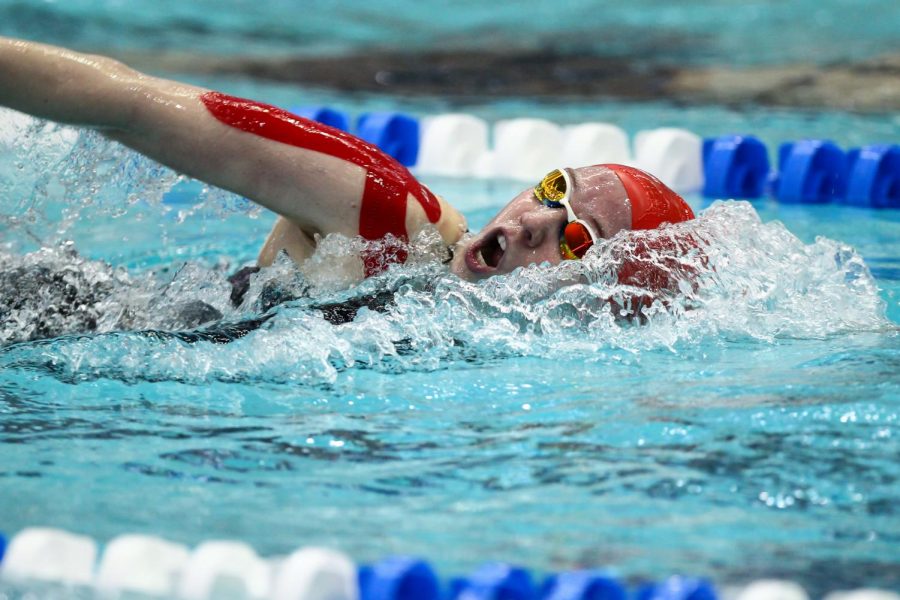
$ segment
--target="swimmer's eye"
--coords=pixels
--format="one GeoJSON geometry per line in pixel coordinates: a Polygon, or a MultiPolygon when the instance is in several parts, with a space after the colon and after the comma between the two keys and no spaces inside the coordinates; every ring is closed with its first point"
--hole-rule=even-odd
{"type": "Polygon", "coordinates": [[[566,221],[560,234],[560,249],[563,259],[574,260],[583,258],[589,249],[601,238],[587,220],[578,218],[571,204],[568,187],[569,183],[568,172],[561,169],[556,169],[547,174],[535,188],[535,196],[546,206],[552,208],[564,208],[566,212],[566,221]]]}
{"type": "Polygon", "coordinates": [[[535,188],[535,196],[544,204],[552,207],[556,207],[560,206],[560,201],[566,197],[567,189],[567,185],[566,180],[562,173],[559,169],[555,169],[546,175],[535,188]]]}

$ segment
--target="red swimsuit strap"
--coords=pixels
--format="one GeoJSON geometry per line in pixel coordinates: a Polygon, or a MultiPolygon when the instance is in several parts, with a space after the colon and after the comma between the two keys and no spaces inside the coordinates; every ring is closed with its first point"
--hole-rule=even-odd
{"type": "MultiPolygon", "coordinates": [[[[408,238],[405,224],[408,193],[417,199],[430,223],[436,223],[441,215],[440,205],[436,197],[416,180],[404,166],[371,144],[342,131],[296,115],[276,107],[216,92],[207,92],[199,97],[209,112],[218,120],[232,127],[278,142],[318,152],[336,157],[366,169],[366,178],[360,210],[359,234],[367,240],[376,240],[390,234],[402,239],[408,238]]],[[[367,256],[364,260],[366,264],[366,276],[371,275],[383,269],[382,260],[367,256]]],[[[396,257],[401,263],[406,257],[402,250],[396,257]]]]}

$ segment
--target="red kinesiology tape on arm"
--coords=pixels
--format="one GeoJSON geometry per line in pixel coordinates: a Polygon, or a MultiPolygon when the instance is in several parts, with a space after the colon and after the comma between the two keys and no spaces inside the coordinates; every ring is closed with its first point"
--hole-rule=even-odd
{"type": "MultiPolygon", "coordinates": [[[[406,168],[373,145],[342,131],[293,114],[273,106],[214,92],[206,92],[199,98],[211,114],[222,123],[273,141],[326,154],[366,169],[366,179],[361,201],[359,235],[368,240],[378,240],[390,234],[405,241],[408,237],[405,225],[406,219],[407,196],[411,194],[419,203],[430,223],[435,223],[440,219],[441,209],[437,198],[414,178],[406,168]]],[[[406,252],[402,247],[378,256],[363,255],[366,277],[379,273],[386,267],[385,263],[406,261],[406,252]]]]}

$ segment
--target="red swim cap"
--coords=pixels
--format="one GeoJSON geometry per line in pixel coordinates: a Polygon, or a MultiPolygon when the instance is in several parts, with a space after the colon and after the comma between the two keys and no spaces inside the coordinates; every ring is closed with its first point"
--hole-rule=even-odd
{"type": "Polygon", "coordinates": [[[607,167],[616,174],[623,185],[631,204],[632,216],[632,230],[656,229],[663,223],[677,223],[695,218],[694,213],[684,200],[676,193],[654,176],[636,168],[618,164],[604,164],[599,166],[607,167]]]}

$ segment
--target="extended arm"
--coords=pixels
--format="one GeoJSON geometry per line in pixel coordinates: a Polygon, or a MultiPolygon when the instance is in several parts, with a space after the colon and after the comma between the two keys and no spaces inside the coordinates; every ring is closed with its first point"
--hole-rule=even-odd
{"type": "MultiPolygon", "coordinates": [[[[215,102],[226,103],[228,98],[194,86],[144,75],[112,59],[29,42],[0,38],[0,104],[46,119],[98,129],[107,135],[178,171],[249,198],[289,219],[307,234],[323,233],[364,234],[365,216],[360,214],[372,179],[368,166],[337,155],[266,136],[265,125],[256,131],[240,116],[231,118],[225,109],[216,114],[215,102]]],[[[448,243],[454,243],[461,233],[462,217],[441,201],[442,217],[437,224],[448,243]]],[[[406,230],[411,234],[429,221],[411,193],[404,211],[406,230]]],[[[288,121],[287,117],[273,109],[272,118],[288,121]]]]}

